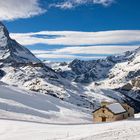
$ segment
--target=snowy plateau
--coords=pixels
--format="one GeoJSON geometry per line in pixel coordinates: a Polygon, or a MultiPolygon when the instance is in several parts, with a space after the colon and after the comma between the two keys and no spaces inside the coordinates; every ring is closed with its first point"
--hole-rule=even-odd
{"type": "Polygon", "coordinates": [[[75,59],[71,62],[67,63],[60,63],[42,62],[32,54],[29,50],[12,39],[11,39],[7,29],[0,21],[0,140],[95,140],[139,140],[140,138],[140,77],[140,48],[133,51],[129,51],[122,54],[108,57],[104,59],[85,61],[75,59]],[[128,119],[128,120],[109,123],[94,124],[92,117],[92,111],[100,107],[102,101],[107,101],[109,102],[116,101],[128,104],[134,108],[136,114],[134,119],[128,119]]]}

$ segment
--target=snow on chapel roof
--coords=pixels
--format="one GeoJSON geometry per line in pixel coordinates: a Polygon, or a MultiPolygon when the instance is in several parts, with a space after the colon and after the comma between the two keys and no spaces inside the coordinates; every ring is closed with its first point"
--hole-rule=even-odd
{"type": "Polygon", "coordinates": [[[126,112],[126,111],[122,106],[120,103],[112,103],[114,104],[110,104],[106,106],[109,110],[116,114],[126,112]]]}

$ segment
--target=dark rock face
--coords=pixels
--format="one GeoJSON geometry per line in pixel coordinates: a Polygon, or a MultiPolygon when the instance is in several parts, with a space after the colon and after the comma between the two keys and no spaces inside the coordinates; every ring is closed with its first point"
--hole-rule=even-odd
{"type": "Polygon", "coordinates": [[[126,78],[134,78],[138,76],[140,76],[140,70],[136,71],[130,71],[127,76],[126,78]]]}
{"type": "Polygon", "coordinates": [[[133,86],[137,88],[140,88],[140,77],[135,77],[137,78],[132,79],[132,81],[131,81],[133,86]]]}
{"type": "Polygon", "coordinates": [[[137,78],[134,78],[128,83],[124,85],[121,89],[123,90],[130,91],[134,88],[135,88],[137,89],[135,90],[140,89],[140,77],[135,77],[137,78]]]}
{"type": "Polygon", "coordinates": [[[0,70],[0,77],[3,77],[5,74],[6,73],[2,70],[0,70]]]}
{"type": "Polygon", "coordinates": [[[122,87],[122,91],[123,90],[129,91],[132,90],[133,86],[132,84],[128,83],[122,87]]]}

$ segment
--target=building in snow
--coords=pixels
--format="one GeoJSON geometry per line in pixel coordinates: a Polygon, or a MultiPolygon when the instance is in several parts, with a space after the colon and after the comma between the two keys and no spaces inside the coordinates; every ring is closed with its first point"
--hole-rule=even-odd
{"type": "Polygon", "coordinates": [[[93,118],[94,122],[109,122],[121,120],[126,119],[129,117],[134,117],[134,110],[133,108],[126,104],[115,103],[111,103],[103,102],[101,107],[93,112],[93,118]]]}

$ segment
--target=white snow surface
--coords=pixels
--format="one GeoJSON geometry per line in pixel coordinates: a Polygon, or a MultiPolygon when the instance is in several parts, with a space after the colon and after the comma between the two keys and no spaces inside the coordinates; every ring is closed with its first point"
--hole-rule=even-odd
{"type": "Polygon", "coordinates": [[[1,119],[0,122],[0,140],[139,140],[140,136],[140,119],[138,118],[137,118],[133,120],[128,120],[115,122],[111,123],[91,124],[71,125],[68,124],[64,125],[45,124],[37,123],[33,123],[25,121],[17,121],[5,120],[1,119]]]}
{"type": "Polygon", "coordinates": [[[112,112],[116,114],[125,112],[126,111],[122,106],[120,103],[113,103],[106,106],[106,107],[112,111],[112,112]]]}
{"type": "Polygon", "coordinates": [[[3,85],[0,85],[0,118],[7,119],[27,121],[34,122],[46,123],[63,124],[72,124],[91,123],[92,119],[90,111],[73,105],[65,102],[61,100],[48,95],[42,94],[35,92],[28,91],[30,92],[28,92],[15,87],[3,85]]]}

